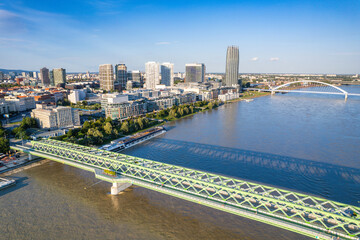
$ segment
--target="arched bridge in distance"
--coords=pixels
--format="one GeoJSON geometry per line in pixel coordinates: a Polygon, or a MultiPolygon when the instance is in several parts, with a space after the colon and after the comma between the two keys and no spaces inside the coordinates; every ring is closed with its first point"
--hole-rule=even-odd
{"type": "Polygon", "coordinates": [[[299,81],[289,82],[278,86],[272,87],[268,89],[252,88],[244,88],[244,90],[257,91],[267,92],[271,92],[271,94],[280,93],[291,93],[289,92],[298,93],[322,94],[335,95],[343,95],[347,100],[348,96],[360,96],[360,94],[354,93],[349,93],[341,88],[337,86],[327,83],[319,81],[305,80],[301,80],[299,81]]]}
{"type": "Polygon", "coordinates": [[[112,183],[111,194],[117,194],[133,184],[139,186],[186,200],[251,219],[319,239],[332,239],[336,238],[358,240],[360,239],[360,207],[345,204],[314,196],[242,180],[202,171],[126,155],[70,143],[53,140],[30,141],[25,145],[11,145],[11,148],[29,154],[29,158],[34,155],[93,172],[96,178],[112,183]]]}

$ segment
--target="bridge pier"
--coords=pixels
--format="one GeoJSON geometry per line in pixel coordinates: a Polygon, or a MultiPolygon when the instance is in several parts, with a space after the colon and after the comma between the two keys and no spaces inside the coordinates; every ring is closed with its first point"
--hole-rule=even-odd
{"type": "Polygon", "coordinates": [[[28,160],[31,161],[33,159],[31,154],[28,154],[28,160]]]}
{"type": "Polygon", "coordinates": [[[132,184],[127,182],[123,183],[113,182],[113,186],[111,188],[111,195],[116,195],[120,193],[122,191],[126,189],[132,185],[132,184]]]}
{"type": "Polygon", "coordinates": [[[347,100],[348,96],[347,92],[345,95],[345,100],[347,100]]]}

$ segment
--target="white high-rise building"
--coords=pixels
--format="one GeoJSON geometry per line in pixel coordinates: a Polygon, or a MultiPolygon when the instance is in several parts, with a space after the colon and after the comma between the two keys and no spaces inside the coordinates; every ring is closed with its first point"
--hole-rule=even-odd
{"type": "Polygon", "coordinates": [[[232,86],[235,84],[240,84],[241,87],[241,82],[239,83],[238,75],[239,73],[239,50],[238,46],[230,46],[227,48],[226,63],[226,70],[225,81],[222,82],[227,86],[232,86]]]}
{"type": "Polygon", "coordinates": [[[161,64],[161,84],[163,84],[167,86],[173,86],[174,84],[174,70],[173,72],[174,64],[172,63],[166,62],[161,64]]]}
{"type": "Polygon", "coordinates": [[[114,73],[112,64],[104,64],[99,66],[99,72],[100,88],[104,90],[109,91],[116,89],[117,87],[114,80],[114,73]]]}
{"type": "Polygon", "coordinates": [[[38,78],[37,73],[38,72],[33,72],[33,78],[37,79],[38,78]]]}
{"type": "Polygon", "coordinates": [[[159,63],[155,62],[148,62],[145,64],[146,80],[146,88],[149,89],[155,89],[155,86],[159,84],[160,84],[159,73],[159,63]]]}

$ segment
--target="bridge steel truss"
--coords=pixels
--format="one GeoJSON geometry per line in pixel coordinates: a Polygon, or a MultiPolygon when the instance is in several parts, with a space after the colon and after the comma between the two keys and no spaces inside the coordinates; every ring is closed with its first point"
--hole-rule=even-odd
{"type": "Polygon", "coordinates": [[[339,95],[343,95],[347,100],[348,96],[358,96],[359,98],[360,94],[358,93],[349,93],[341,88],[331,84],[319,81],[307,80],[298,80],[300,81],[295,81],[286,83],[272,88],[267,89],[255,88],[244,88],[244,90],[268,92],[271,92],[271,94],[280,93],[287,93],[291,92],[296,93],[305,93],[320,94],[339,95]],[[328,89],[333,90],[332,92],[328,90],[323,91],[317,90],[307,90],[303,88],[299,89],[297,89],[296,85],[294,89],[284,89],[282,88],[288,87],[295,84],[306,84],[304,85],[318,84],[323,87],[328,87],[328,89]]]}
{"type": "MultiPolygon", "coordinates": [[[[55,158],[67,160],[99,169],[110,170],[127,179],[133,180],[134,184],[138,183],[142,186],[153,185],[159,188],[173,190],[191,198],[192,196],[216,203],[228,209],[240,209],[258,216],[264,216],[294,224],[302,228],[324,233],[328,236],[336,236],[348,239],[360,239],[360,208],[322,198],[241,180],[197,170],[140,158],[84,146],[53,140],[31,141],[32,146],[31,153],[42,153],[55,158]]],[[[278,226],[270,221],[262,221],[278,226]]]]}

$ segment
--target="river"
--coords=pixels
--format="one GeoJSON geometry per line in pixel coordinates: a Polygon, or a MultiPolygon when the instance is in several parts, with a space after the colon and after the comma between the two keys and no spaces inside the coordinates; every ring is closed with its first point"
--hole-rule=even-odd
{"type": "MultiPolygon", "coordinates": [[[[169,131],[161,136],[127,150],[123,153],[136,156],[212,172],[315,195],[358,206],[360,199],[360,98],[350,98],[346,101],[339,96],[328,96],[289,94],[281,94],[258,98],[249,103],[241,102],[225,105],[213,110],[191,116],[168,124],[169,131]]],[[[50,161],[42,165],[13,174],[13,178],[18,180],[17,186],[0,192],[0,239],[177,239],[308,239],[303,236],[227,213],[222,212],[193,203],[134,186],[117,196],[109,196],[110,184],[95,179],[92,173],[50,161]]],[[[360,93],[360,87],[348,86],[342,87],[349,92],[360,93]]]]}

